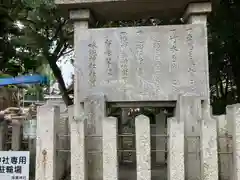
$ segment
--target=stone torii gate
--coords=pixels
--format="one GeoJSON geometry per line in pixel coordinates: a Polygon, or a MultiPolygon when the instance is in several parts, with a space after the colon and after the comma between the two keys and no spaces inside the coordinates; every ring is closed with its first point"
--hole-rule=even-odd
{"type": "MultiPolygon", "coordinates": [[[[210,116],[209,97],[209,83],[207,37],[207,14],[211,12],[211,2],[196,0],[170,0],[166,1],[156,0],[143,1],[138,0],[54,0],[57,4],[69,10],[69,14],[74,23],[75,74],[74,95],[74,117],[71,121],[71,180],[101,179],[108,180],[119,179],[117,153],[117,118],[108,116],[107,109],[112,103],[119,107],[131,107],[136,106],[140,108],[148,106],[157,107],[171,107],[175,109],[174,117],[168,118],[168,180],[196,179],[207,180],[218,180],[216,133],[215,127],[210,116]],[[164,26],[109,28],[94,29],[89,27],[93,25],[95,20],[103,21],[112,20],[130,20],[151,17],[159,18],[182,16],[185,24],[164,26]],[[201,146],[201,159],[197,159],[187,152],[193,148],[185,139],[191,136],[200,136],[201,146]],[[89,149],[103,152],[96,154],[88,154],[89,149]],[[205,105],[202,112],[202,104],[205,105]],[[86,136],[88,141],[84,141],[86,136]]],[[[137,180],[151,180],[151,173],[150,130],[149,119],[145,115],[141,115],[136,118],[136,147],[137,169],[137,180]]]]}

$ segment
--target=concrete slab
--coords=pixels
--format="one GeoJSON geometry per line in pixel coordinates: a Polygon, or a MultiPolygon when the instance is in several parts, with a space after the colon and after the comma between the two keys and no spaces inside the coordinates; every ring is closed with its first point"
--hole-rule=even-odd
{"type": "Polygon", "coordinates": [[[79,8],[84,9],[90,9],[94,17],[98,20],[128,20],[145,18],[152,17],[160,18],[169,17],[179,17],[183,14],[185,9],[189,3],[194,2],[208,2],[211,0],[167,0],[169,1],[161,0],[55,0],[55,3],[61,6],[62,8],[70,10],[79,8]]]}

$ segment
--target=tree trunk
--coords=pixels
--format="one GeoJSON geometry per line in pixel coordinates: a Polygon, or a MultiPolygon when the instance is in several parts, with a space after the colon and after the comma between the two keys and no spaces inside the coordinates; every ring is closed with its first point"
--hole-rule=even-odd
{"type": "Polygon", "coordinates": [[[47,59],[50,66],[56,79],[59,84],[59,88],[62,95],[63,100],[67,106],[71,105],[73,104],[73,100],[70,98],[68,93],[67,90],[62,74],[60,69],[57,65],[56,63],[56,59],[52,57],[48,57],[47,59]]]}

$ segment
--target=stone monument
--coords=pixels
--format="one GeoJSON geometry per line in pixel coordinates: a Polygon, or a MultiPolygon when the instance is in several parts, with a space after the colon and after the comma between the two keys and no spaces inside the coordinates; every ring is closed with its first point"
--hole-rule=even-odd
{"type": "MultiPolygon", "coordinates": [[[[171,107],[175,109],[174,117],[168,118],[168,180],[182,180],[186,178],[190,180],[205,179],[218,180],[216,144],[213,140],[213,149],[209,160],[207,143],[216,135],[210,120],[203,123],[198,122],[201,118],[210,119],[209,112],[209,105],[205,106],[205,112],[201,112],[201,102],[209,103],[209,82],[207,36],[207,14],[211,12],[211,2],[196,0],[170,0],[166,1],[156,0],[55,0],[56,4],[69,11],[69,15],[74,24],[75,71],[74,100],[74,117],[71,121],[71,174],[72,180],[99,179],[109,180],[118,179],[118,164],[116,154],[117,148],[116,139],[117,127],[116,118],[107,116],[107,104],[115,103],[122,107],[132,107],[134,103],[140,108],[145,106],[166,107],[171,107]],[[151,17],[161,18],[182,17],[184,23],[177,25],[138,27],[104,28],[94,28],[95,21],[124,20],[132,20],[151,17]],[[192,136],[200,137],[201,156],[191,155],[191,151],[198,151],[186,139],[192,136]]],[[[136,140],[137,180],[151,180],[150,130],[149,120],[145,115],[138,115],[136,119],[136,140]]]]}

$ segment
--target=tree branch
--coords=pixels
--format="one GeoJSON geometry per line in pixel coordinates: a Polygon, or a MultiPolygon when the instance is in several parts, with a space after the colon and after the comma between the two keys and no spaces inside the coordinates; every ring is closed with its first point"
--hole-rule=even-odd
{"type": "MultiPolygon", "coordinates": [[[[60,51],[59,51],[57,55],[57,59],[59,59],[67,49],[69,46],[69,44],[67,43],[65,43],[60,51]]],[[[57,52],[56,51],[56,53],[57,53],[57,52]]]]}
{"type": "Polygon", "coordinates": [[[65,55],[70,53],[74,50],[72,49],[68,51],[64,53],[63,52],[61,56],[65,56],[65,55]]]}
{"type": "Polygon", "coordinates": [[[63,26],[66,24],[67,20],[65,20],[62,22],[61,23],[61,18],[59,24],[59,25],[54,35],[51,39],[51,41],[54,41],[58,36],[58,35],[61,31],[63,26]]]}

